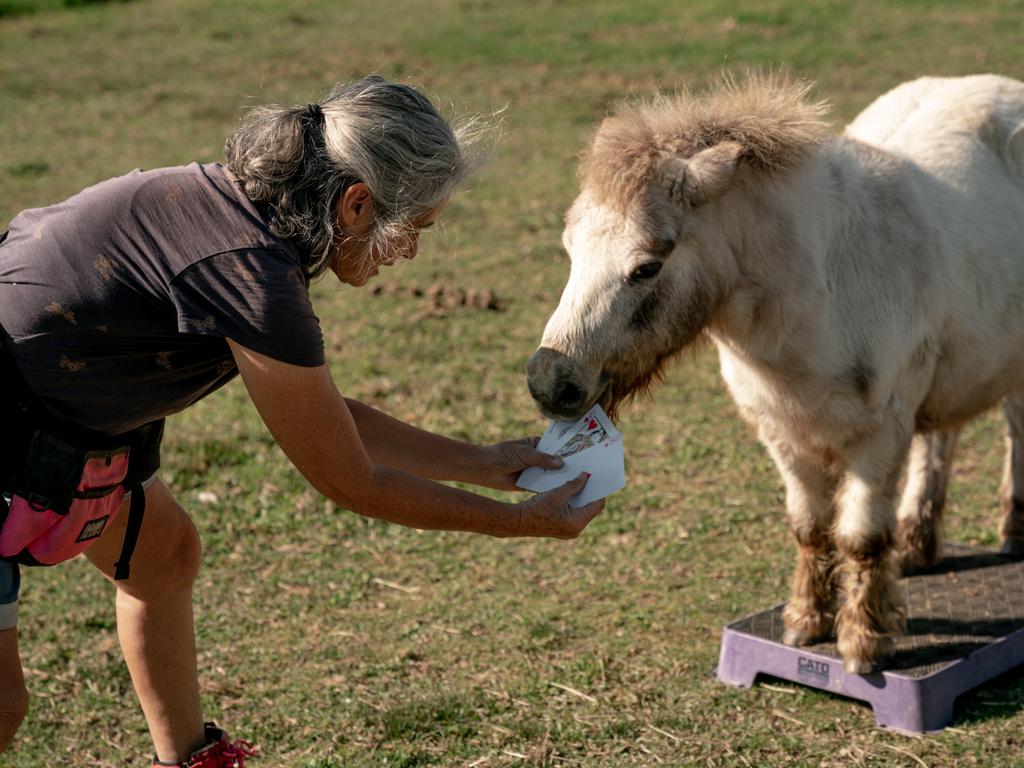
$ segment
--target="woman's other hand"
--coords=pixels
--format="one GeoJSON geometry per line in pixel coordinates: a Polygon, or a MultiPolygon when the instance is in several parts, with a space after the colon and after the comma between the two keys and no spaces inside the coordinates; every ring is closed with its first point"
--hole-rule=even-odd
{"type": "Polygon", "coordinates": [[[604,507],[604,498],[580,507],[570,507],[569,500],[584,489],[590,473],[581,473],[578,477],[559,487],[537,495],[517,505],[520,516],[518,530],[515,535],[549,537],[565,539],[574,539],[604,507]]]}
{"type": "Polygon", "coordinates": [[[483,474],[478,484],[501,490],[517,490],[516,482],[521,472],[528,467],[535,466],[545,470],[559,469],[563,462],[559,458],[536,450],[539,437],[529,437],[495,444],[483,448],[483,474]]]}

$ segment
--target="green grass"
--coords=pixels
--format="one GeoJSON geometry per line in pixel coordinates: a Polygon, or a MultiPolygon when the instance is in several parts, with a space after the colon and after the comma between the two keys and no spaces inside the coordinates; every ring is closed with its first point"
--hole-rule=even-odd
{"type": "Polygon", "coordinates": [[[95,4],[110,2],[129,2],[133,0],[0,0],[0,17],[7,16],[24,15],[55,11],[65,9],[73,9],[95,4]]]}
{"type": "MultiPolygon", "coordinates": [[[[1014,673],[961,700],[955,729],[915,739],[879,730],[867,706],[792,685],[734,690],[713,678],[722,624],[785,598],[792,556],[777,474],[720,384],[714,354],[705,348],[680,360],[655,398],[624,413],[629,483],[577,542],[499,541],[453,533],[422,533],[355,517],[316,496],[282,458],[237,384],[169,421],[163,475],[195,517],[205,542],[204,566],[195,596],[206,714],[260,745],[263,765],[320,768],[343,766],[1003,766],[1024,764],[1024,677],[1014,673]]],[[[372,72],[417,83],[455,112],[500,112],[504,135],[492,165],[449,209],[417,261],[381,275],[379,293],[322,283],[314,290],[336,379],[343,391],[429,429],[481,442],[542,431],[521,373],[568,273],[559,243],[561,215],[574,196],[576,159],[590,130],[616,98],[708,82],[730,66],[784,67],[816,81],[841,124],[889,86],[916,75],[992,71],[1021,77],[1022,2],[727,2],[438,0],[430,3],[137,0],[56,10],[65,3],[36,3],[38,12],[0,17],[0,221],[128,169],[218,159],[223,139],[247,104],[316,98],[334,83],[372,72]],[[437,282],[466,289],[493,289],[503,304],[498,312],[460,307],[435,316],[420,290],[437,282]]],[[[151,746],[115,641],[112,592],[83,561],[24,573],[21,634],[32,707],[14,750],[0,757],[0,765],[142,765],[151,746]]],[[[962,440],[948,511],[951,538],[994,545],[1002,428],[994,414],[971,425],[962,440]]]]}

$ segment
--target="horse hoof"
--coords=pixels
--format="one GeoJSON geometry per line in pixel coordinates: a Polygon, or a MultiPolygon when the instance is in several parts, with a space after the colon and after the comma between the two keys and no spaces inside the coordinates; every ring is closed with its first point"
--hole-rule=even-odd
{"type": "Polygon", "coordinates": [[[909,547],[904,547],[894,551],[893,558],[899,571],[902,576],[911,576],[931,570],[941,558],[940,553],[934,548],[928,552],[924,552],[918,549],[909,547]]]}
{"type": "Polygon", "coordinates": [[[1024,558],[1024,539],[1016,538],[1010,538],[1003,541],[1001,552],[1005,555],[1016,558],[1024,558]]]}
{"type": "Polygon", "coordinates": [[[844,662],[844,669],[848,674],[865,675],[871,674],[879,669],[879,665],[875,662],[864,660],[845,659],[844,662]]]}
{"type": "Polygon", "coordinates": [[[917,575],[928,570],[929,566],[917,558],[911,557],[897,558],[897,567],[900,575],[906,577],[917,575]]]}
{"type": "Polygon", "coordinates": [[[782,638],[782,643],[787,646],[796,647],[811,645],[827,638],[829,633],[822,631],[814,632],[810,630],[801,628],[785,628],[782,638]]]}
{"type": "Polygon", "coordinates": [[[787,628],[784,632],[782,638],[782,643],[787,646],[796,647],[802,646],[808,644],[807,633],[797,629],[791,629],[787,628]]]}

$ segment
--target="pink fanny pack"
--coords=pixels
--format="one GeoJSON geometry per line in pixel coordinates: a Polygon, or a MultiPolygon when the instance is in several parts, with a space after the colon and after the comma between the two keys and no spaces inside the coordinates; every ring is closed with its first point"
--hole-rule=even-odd
{"type": "Polygon", "coordinates": [[[72,498],[66,509],[58,509],[52,500],[36,491],[12,494],[6,519],[0,532],[0,557],[24,560],[30,558],[37,564],[52,565],[71,558],[83,552],[103,531],[116,514],[126,493],[125,482],[128,466],[128,453],[127,449],[116,453],[91,453],[85,457],[80,478],[75,486],[72,498]]]}
{"type": "Polygon", "coordinates": [[[71,558],[85,551],[103,532],[116,515],[127,492],[134,491],[124,547],[117,563],[115,578],[127,578],[129,561],[141,523],[144,493],[129,471],[130,447],[122,446],[101,450],[89,450],[78,447],[49,432],[35,430],[8,503],[0,504],[0,514],[7,507],[0,531],[0,557],[31,565],[52,565],[71,558]]]}
{"type": "Polygon", "coordinates": [[[115,580],[129,577],[129,562],[141,530],[146,498],[140,482],[157,471],[164,423],[162,418],[114,437],[58,420],[43,407],[22,378],[11,352],[11,336],[0,326],[0,425],[5,430],[0,445],[0,558],[30,565],[53,565],[84,552],[106,530],[118,511],[127,492],[132,494],[121,552],[115,564],[115,580]]]}

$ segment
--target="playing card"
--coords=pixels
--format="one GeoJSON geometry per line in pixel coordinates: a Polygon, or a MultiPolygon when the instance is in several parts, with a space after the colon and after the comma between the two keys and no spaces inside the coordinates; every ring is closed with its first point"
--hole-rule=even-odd
{"type": "Polygon", "coordinates": [[[564,442],[554,451],[554,455],[563,458],[599,444],[609,438],[608,430],[598,417],[592,412],[583,417],[573,428],[563,433],[564,442]]]}
{"type": "Polygon", "coordinates": [[[564,440],[566,436],[580,421],[561,421],[557,420],[552,422],[540,439],[537,445],[537,449],[546,453],[553,453],[561,444],[564,440]]]}
{"type": "Polygon", "coordinates": [[[600,406],[595,406],[576,422],[556,421],[551,424],[538,443],[537,449],[563,458],[563,468],[546,471],[532,466],[522,472],[517,483],[519,487],[539,492],[553,489],[575,478],[584,470],[592,475],[584,489],[570,500],[571,506],[578,507],[607,496],[625,486],[624,457],[622,437],[600,406]]]}
{"type": "Polygon", "coordinates": [[[564,444],[569,440],[581,434],[589,434],[599,430],[604,430],[606,434],[622,437],[599,405],[595,405],[582,417],[574,421],[565,421],[559,420],[553,421],[540,439],[537,448],[544,452],[558,455],[564,444]]]}

